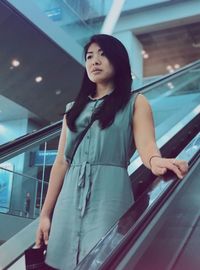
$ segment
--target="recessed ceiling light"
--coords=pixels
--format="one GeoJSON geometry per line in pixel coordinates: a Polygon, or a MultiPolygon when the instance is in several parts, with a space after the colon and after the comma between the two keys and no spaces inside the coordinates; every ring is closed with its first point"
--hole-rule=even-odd
{"type": "Polygon", "coordinates": [[[16,59],[13,59],[11,63],[13,67],[18,67],[20,65],[20,61],[16,59]]]}
{"type": "Polygon", "coordinates": [[[143,56],[144,59],[148,59],[149,57],[149,56],[146,52],[143,56]]]}
{"type": "Polygon", "coordinates": [[[42,76],[37,76],[35,79],[36,82],[39,83],[43,80],[42,76]]]}
{"type": "Polygon", "coordinates": [[[56,95],[59,95],[63,92],[59,89],[58,89],[55,91],[56,95]]]}
{"type": "Polygon", "coordinates": [[[197,42],[193,43],[192,42],[192,46],[195,48],[200,48],[200,42],[195,43],[197,42]]]}

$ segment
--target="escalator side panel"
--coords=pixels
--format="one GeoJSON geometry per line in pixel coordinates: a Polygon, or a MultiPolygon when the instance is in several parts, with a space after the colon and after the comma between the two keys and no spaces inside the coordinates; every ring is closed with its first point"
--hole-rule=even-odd
{"type": "MultiPolygon", "coordinates": [[[[187,176],[187,180],[162,214],[155,225],[149,231],[147,236],[143,238],[143,240],[139,247],[134,251],[132,251],[132,256],[130,256],[131,250],[130,250],[127,257],[123,259],[124,263],[127,260],[125,267],[119,267],[116,269],[127,269],[142,270],[146,269],[151,270],[161,270],[170,269],[179,270],[177,269],[186,270],[190,269],[195,270],[200,269],[199,257],[200,243],[200,234],[198,235],[200,224],[199,220],[200,216],[200,158],[197,163],[187,176]],[[197,241],[195,241],[195,235],[198,236],[197,241]],[[186,264],[191,266],[189,268],[185,266],[186,264]],[[190,258],[188,258],[188,254],[190,254],[190,258]],[[182,265],[182,269],[178,267],[182,265]]],[[[132,250],[134,250],[133,246],[132,250]]]]}

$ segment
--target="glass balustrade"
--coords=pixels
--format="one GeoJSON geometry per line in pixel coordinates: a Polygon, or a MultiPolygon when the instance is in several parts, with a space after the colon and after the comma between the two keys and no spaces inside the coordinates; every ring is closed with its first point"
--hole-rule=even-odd
{"type": "Polygon", "coordinates": [[[0,213],[12,215],[25,218],[34,219],[39,215],[43,199],[45,196],[48,184],[48,182],[23,174],[13,170],[13,163],[9,161],[4,163],[0,164],[0,213]]]}
{"type": "MultiPolygon", "coordinates": [[[[199,71],[200,67],[200,64],[195,65],[197,66],[178,74],[176,74],[170,78],[166,78],[154,85],[146,86],[143,93],[147,98],[150,104],[152,109],[155,127],[156,139],[157,141],[171,130],[177,130],[185,125],[190,119],[193,115],[200,112],[200,75],[199,71]]],[[[132,162],[138,155],[137,150],[131,159],[132,162]]]]}
{"type": "Polygon", "coordinates": [[[200,64],[195,67],[182,73],[175,76],[162,81],[154,86],[150,86],[145,89],[145,95],[148,99],[152,107],[153,115],[156,128],[156,134],[157,140],[177,124],[200,105],[200,75],[199,71],[200,67],[200,64]]]}
{"type": "Polygon", "coordinates": [[[73,37],[76,41],[83,45],[90,36],[94,34],[99,33],[103,22],[112,4],[112,1],[99,1],[85,0],[87,1],[78,0],[74,1],[70,0],[45,0],[47,1],[32,0],[49,18],[69,35],[73,37]]]}
{"type": "Polygon", "coordinates": [[[57,137],[46,142],[30,148],[30,149],[25,152],[15,156],[11,158],[0,164],[0,212],[32,219],[36,218],[39,214],[42,207],[47,190],[50,173],[51,168],[55,159],[57,151],[58,137],[57,137]]]}
{"type": "MultiPolygon", "coordinates": [[[[0,206],[1,212],[23,216],[25,217],[25,200],[27,193],[30,193],[31,199],[31,204],[29,218],[34,218],[38,216],[44,200],[47,188],[50,172],[57,150],[59,133],[52,139],[41,144],[36,142],[35,146],[30,146],[25,152],[15,156],[0,165],[1,176],[0,181],[0,187],[1,195],[0,206]]],[[[155,85],[146,87],[144,93],[148,99],[152,107],[156,130],[156,137],[158,139],[171,129],[181,122],[188,115],[195,110],[199,111],[200,97],[200,84],[199,65],[191,69],[167,79],[163,80],[155,85]]],[[[137,153],[130,159],[133,160],[137,155],[137,153]]]]}

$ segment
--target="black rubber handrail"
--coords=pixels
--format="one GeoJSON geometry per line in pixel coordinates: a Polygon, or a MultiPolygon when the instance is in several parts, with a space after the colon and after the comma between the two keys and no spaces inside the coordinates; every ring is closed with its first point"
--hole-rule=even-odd
{"type": "MultiPolygon", "coordinates": [[[[113,227],[119,227],[120,220],[125,228],[125,232],[124,236],[120,242],[116,247],[114,247],[110,255],[107,257],[99,261],[98,270],[105,270],[109,269],[112,270],[116,269],[118,264],[135,242],[140,236],[144,230],[153,219],[156,214],[165,203],[168,199],[172,195],[179,185],[183,185],[187,180],[187,176],[181,181],[177,180],[176,176],[169,172],[168,174],[163,177],[156,178],[147,188],[140,197],[134,204],[113,227]],[[157,197],[154,202],[150,205],[145,205],[149,193],[157,187],[163,181],[167,182],[169,183],[163,191],[157,195],[157,197]]],[[[106,241],[106,238],[99,242],[96,246],[92,251],[90,256],[86,256],[83,260],[77,267],[76,270],[83,269],[87,265],[88,269],[93,262],[96,258],[97,254],[101,251],[101,247],[105,246],[103,242],[106,241]]],[[[199,150],[190,157],[185,154],[189,163],[190,170],[193,166],[199,160],[200,156],[200,150],[199,150]]],[[[97,260],[99,259],[97,256],[97,260]]]]}
{"type": "MultiPolygon", "coordinates": [[[[34,144],[34,142],[37,142],[41,140],[51,134],[51,136],[54,132],[58,132],[60,129],[61,131],[62,121],[58,121],[58,122],[52,124],[39,130],[31,132],[32,133],[27,134],[7,143],[0,145],[0,162],[2,161],[6,153],[7,155],[13,151],[17,151],[18,155],[21,152],[16,150],[22,148],[26,148],[29,144],[34,144]]],[[[152,86],[156,86],[158,84],[162,83],[164,80],[175,77],[179,74],[183,73],[188,70],[192,69],[200,65],[200,60],[195,61],[195,62],[184,67],[171,74],[164,76],[161,78],[150,83],[140,88],[133,92],[145,92],[146,89],[152,86]]]]}
{"type": "Polygon", "coordinates": [[[162,77],[147,84],[146,84],[135,91],[138,92],[145,91],[145,89],[158,84],[163,84],[161,83],[167,79],[169,79],[175,77],[180,74],[184,73],[186,71],[194,68],[200,66],[200,60],[198,60],[194,62],[183,67],[172,73],[165,75],[162,76],[162,77]]]}
{"type": "MultiPolygon", "coordinates": [[[[106,260],[104,262],[100,268],[98,269],[101,270],[105,270],[109,269],[112,270],[116,269],[117,265],[120,261],[120,257],[121,258],[127,253],[130,248],[139,237],[142,233],[146,227],[153,219],[155,215],[161,208],[165,203],[167,200],[173,193],[180,184],[183,185],[187,180],[187,176],[184,180],[180,181],[176,179],[171,180],[170,178],[166,177],[167,181],[171,181],[170,185],[169,186],[160,198],[158,198],[156,202],[143,217],[139,222],[137,222],[135,227],[134,225],[132,229],[131,229],[122,242],[113,252],[111,256],[106,260]]],[[[192,166],[200,159],[200,151],[199,151],[191,158],[193,159],[189,160],[189,166],[192,170],[192,166]]],[[[153,188],[150,186],[141,197],[135,204],[131,212],[133,216],[134,208],[136,209],[137,207],[143,199],[143,197],[147,196],[148,192],[153,188]]]]}
{"type": "Polygon", "coordinates": [[[55,123],[45,127],[39,130],[31,132],[32,133],[27,134],[9,142],[4,144],[0,146],[0,162],[2,162],[5,156],[9,157],[9,155],[13,152],[17,152],[15,153],[19,154],[29,147],[29,145],[33,145],[39,142],[43,142],[54,135],[58,134],[60,132],[62,124],[62,121],[59,121],[55,123]]]}

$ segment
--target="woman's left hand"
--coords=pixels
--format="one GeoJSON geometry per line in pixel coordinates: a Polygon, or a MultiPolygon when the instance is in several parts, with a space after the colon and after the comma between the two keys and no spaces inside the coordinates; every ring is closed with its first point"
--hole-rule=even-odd
{"type": "Polygon", "coordinates": [[[167,158],[157,157],[153,157],[151,161],[151,169],[152,173],[158,176],[165,174],[167,171],[168,170],[172,171],[176,174],[179,179],[181,179],[184,177],[188,170],[188,164],[186,161],[182,160],[177,160],[173,158],[167,158]]]}

